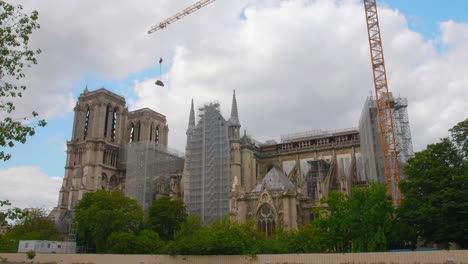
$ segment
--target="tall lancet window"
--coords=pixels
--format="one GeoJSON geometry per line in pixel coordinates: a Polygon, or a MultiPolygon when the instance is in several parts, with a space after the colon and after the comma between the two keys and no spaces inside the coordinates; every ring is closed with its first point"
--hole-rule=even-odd
{"type": "Polygon", "coordinates": [[[116,135],[117,121],[117,109],[116,107],[113,111],[112,118],[111,136],[111,142],[114,142],[115,140],[116,135]]]}
{"type": "Polygon", "coordinates": [[[152,141],[153,129],[153,124],[151,124],[150,129],[150,134],[149,138],[150,142],[152,141]]]}
{"type": "Polygon", "coordinates": [[[107,105],[106,110],[105,118],[104,129],[104,135],[105,139],[107,137],[108,125],[109,115],[110,109],[110,105],[107,105]]]}
{"type": "Polygon", "coordinates": [[[89,126],[90,114],[90,110],[89,106],[88,106],[85,116],[85,122],[84,127],[83,140],[85,140],[87,136],[89,126]]]}
{"type": "Polygon", "coordinates": [[[155,131],[155,142],[158,143],[159,143],[159,127],[157,127],[155,131]]]}
{"type": "Polygon", "coordinates": [[[137,135],[137,141],[140,141],[140,135],[141,127],[141,123],[138,123],[138,127],[137,130],[138,128],[137,135]]]}
{"type": "Polygon", "coordinates": [[[131,125],[130,132],[130,140],[128,141],[132,142],[134,141],[134,137],[135,129],[133,122],[131,125]]]}
{"type": "Polygon", "coordinates": [[[272,235],[275,229],[275,222],[273,210],[270,205],[269,205],[265,203],[260,208],[257,215],[258,219],[257,222],[259,230],[265,233],[267,238],[271,238],[272,235]]]}

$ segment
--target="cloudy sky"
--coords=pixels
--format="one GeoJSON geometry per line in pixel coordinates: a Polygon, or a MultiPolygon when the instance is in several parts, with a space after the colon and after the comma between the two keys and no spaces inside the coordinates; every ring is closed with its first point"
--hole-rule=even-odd
{"type": "MultiPolygon", "coordinates": [[[[125,97],[130,110],[148,107],[166,115],[170,129],[169,146],[183,152],[185,147],[185,135],[191,98],[197,106],[215,100],[221,103],[221,110],[227,118],[230,112],[232,92],[236,90],[242,129],[259,140],[278,139],[285,134],[317,129],[329,130],[356,127],[364,101],[373,89],[372,76],[363,5],[357,0],[219,0],[160,31],[148,36],[147,29],[192,4],[196,0],[154,0],[128,1],[100,0],[63,1],[57,0],[42,1],[22,0],[25,10],[39,10],[41,28],[32,35],[31,46],[42,49],[38,64],[28,70],[25,82],[28,88],[17,107],[18,116],[36,110],[49,123],[23,145],[14,146],[12,159],[0,165],[0,200],[9,199],[18,207],[52,207],[56,204],[65,166],[65,143],[71,136],[74,104],[86,85],[90,91],[104,87],[125,97]],[[167,86],[161,88],[153,84],[160,77],[167,86]],[[162,77],[158,65],[159,56],[164,58],[162,77]]],[[[446,135],[449,128],[467,117],[468,102],[468,4],[465,0],[380,0],[378,5],[390,90],[397,96],[407,97],[414,148],[417,152],[446,135]]]]}

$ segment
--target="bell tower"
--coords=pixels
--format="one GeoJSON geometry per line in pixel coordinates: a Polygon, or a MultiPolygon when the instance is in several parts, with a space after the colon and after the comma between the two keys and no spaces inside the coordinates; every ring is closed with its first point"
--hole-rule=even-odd
{"type": "Polygon", "coordinates": [[[127,111],[124,98],[109,91],[103,88],[90,92],[86,87],[79,97],[73,112],[75,111],[71,141],[67,141],[67,155],[63,183],[59,195],[58,208],[62,213],[73,208],[86,192],[91,192],[102,189],[106,190],[121,189],[125,171],[118,167],[119,151],[124,141],[125,125],[127,117],[127,111]]]}

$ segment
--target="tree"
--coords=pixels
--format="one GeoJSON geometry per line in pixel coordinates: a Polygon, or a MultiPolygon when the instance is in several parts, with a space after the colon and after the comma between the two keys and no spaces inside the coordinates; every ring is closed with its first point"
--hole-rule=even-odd
{"type": "Polygon", "coordinates": [[[107,240],[106,253],[119,254],[156,254],[161,253],[160,250],[162,246],[162,241],[157,233],[153,231],[149,230],[143,230],[137,235],[131,232],[114,232],[109,236],[107,240]]]}
{"type": "MultiPolygon", "coordinates": [[[[38,12],[34,11],[30,14],[22,13],[22,5],[14,6],[3,1],[0,1],[0,99],[0,115],[2,116],[0,120],[0,147],[13,147],[16,142],[25,143],[27,136],[31,136],[35,134],[35,128],[38,126],[42,127],[46,125],[45,120],[40,120],[35,124],[30,123],[30,117],[25,117],[18,120],[11,115],[15,109],[14,101],[21,97],[27,86],[16,83],[25,77],[23,70],[24,67],[28,67],[32,64],[37,64],[36,55],[40,53],[40,49],[34,50],[28,47],[30,36],[34,30],[39,29],[38,18],[38,12]]],[[[5,161],[9,159],[12,155],[0,150],[0,159],[5,161]]],[[[30,116],[34,118],[38,116],[37,112],[32,112],[30,116]]]]}
{"type": "Polygon", "coordinates": [[[210,226],[208,230],[202,230],[209,233],[204,233],[205,241],[208,242],[206,247],[207,251],[205,254],[214,255],[253,255],[259,253],[262,244],[265,238],[265,234],[259,231],[253,222],[249,222],[241,224],[231,220],[228,215],[227,217],[214,221],[210,226]]]}
{"type": "Polygon", "coordinates": [[[370,187],[365,189],[356,187],[352,189],[352,196],[350,200],[349,221],[351,229],[351,235],[352,239],[351,243],[352,249],[351,247],[352,252],[371,252],[386,251],[388,236],[392,226],[392,215],[394,211],[391,202],[390,198],[387,194],[385,185],[375,183],[371,183],[370,187]]]}
{"type": "Polygon", "coordinates": [[[103,253],[107,252],[106,248],[107,240],[112,233],[117,232],[124,232],[135,233],[140,230],[143,220],[143,211],[136,201],[128,197],[122,191],[97,191],[92,193],[86,193],[75,208],[75,214],[74,221],[77,226],[77,239],[80,244],[85,246],[91,251],[98,253],[103,253]]]}
{"type": "Polygon", "coordinates": [[[349,214],[349,197],[343,193],[331,191],[328,196],[321,201],[321,207],[318,208],[318,213],[321,217],[314,220],[314,224],[320,229],[317,235],[320,242],[323,245],[327,252],[349,252],[351,247],[351,235],[349,214]]]}
{"type": "Polygon", "coordinates": [[[22,209],[15,207],[11,207],[11,203],[7,200],[0,200],[0,227],[8,227],[12,221],[13,222],[18,221],[22,219],[27,215],[28,211],[24,209],[22,209]]]}
{"type": "MultiPolygon", "coordinates": [[[[316,235],[315,239],[317,244],[321,246],[321,249],[327,252],[362,252],[387,251],[388,238],[391,231],[393,209],[390,202],[389,197],[383,184],[372,183],[369,188],[365,189],[354,187],[350,197],[345,194],[334,191],[327,197],[321,201],[322,206],[318,209],[321,217],[313,221],[310,232],[316,235]]],[[[313,250],[320,249],[312,245],[308,246],[313,250]]]]}
{"type": "Polygon", "coordinates": [[[167,240],[173,240],[175,232],[180,229],[181,224],[186,220],[187,214],[185,206],[182,200],[171,200],[171,197],[163,196],[156,200],[155,200],[149,209],[149,223],[150,227],[158,233],[162,239],[167,240]]]}
{"type": "Polygon", "coordinates": [[[451,129],[449,130],[451,133],[452,140],[457,147],[461,150],[461,154],[465,161],[468,159],[468,118],[461,122],[460,122],[451,129]]]}
{"type": "Polygon", "coordinates": [[[286,242],[284,246],[288,249],[287,253],[319,253],[323,252],[323,245],[319,242],[318,238],[318,234],[319,230],[315,224],[310,223],[302,227],[301,226],[297,232],[292,233],[290,240],[286,242]]]}
{"type": "Polygon", "coordinates": [[[187,222],[183,223],[180,231],[176,233],[175,250],[171,253],[175,254],[192,255],[251,255],[263,252],[262,248],[265,238],[264,234],[257,230],[254,224],[250,222],[242,224],[233,221],[226,217],[215,221],[209,226],[201,226],[200,221],[195,217],[192,216],[187,218],[187,222]]]}
{"type": "Polygon", "coordinates": [[[163,241],[161,240],[159,235],[155,232],[151,230],[142,230],[136,237],[135,241],[137,249],[136,253],[141,254],[155,254],[162,253],[161,250],[163,246],[163,241]]]}
{"type": "Polygon", "coordinates": [[[468,143],[468,118],[455,126],[450,130],[452,138],[442,138],[439,143],[428,145],[426,149],[416,153],[414,157],[410,158],[404,169],[406,177],[401,183],[401,189],[404,198],[398,213],[402,220],[409,224],[415,230],[417,235],[429,242],[436,242],[447,246],[449,242],[455,242],[464,248],[468,248],[468,154],[466,150],[468,143]]]}
{"type": "Polygon", "coordinates": [[[186,219],[181,225],[179,230],[175,232],[174,238],[175,242],[169,250],[169,254],[188,254],[192,253],[192,244],[193,238],[202,227],[202,224],[199,218],[195,215],[189,215],[186,219]]]}
{"type": "Polygon", "coordinates": [[[62,240],[63,238],[61,232],[57,230],[54,224],[47,216],[46,212],[42,209],[30,209],[26,211],[26,212],[16,224],[5,233],[2,239],[4,243],[0,243],[0,251],[5,252],[17,252],[19,240],[62,240]]]}
{"type": "Polygon", "coordinates": [[[104,253],[119,254],[135,254],[137,250],[136,243],[135,244],[136,238],[136,237],[134,233],[130,232],[114,232],[107,238],[106,245],[106,250],[108,250],[104,253]]]}

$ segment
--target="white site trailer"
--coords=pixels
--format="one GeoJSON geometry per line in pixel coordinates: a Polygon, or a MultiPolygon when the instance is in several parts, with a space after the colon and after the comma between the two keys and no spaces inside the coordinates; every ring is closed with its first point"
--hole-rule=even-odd
{"type": "Polygon", "coordinates": [[[58,241],[36,240],[20,240],[18,250],[19,253],[22,253],[32,251],[36,253],[48,253],[67,254],[76,253],[76,242],[62,241],[58,241]]]}

